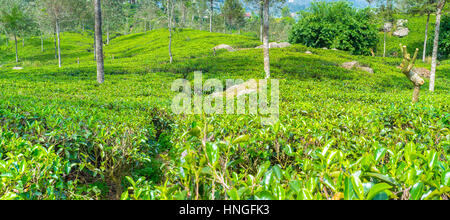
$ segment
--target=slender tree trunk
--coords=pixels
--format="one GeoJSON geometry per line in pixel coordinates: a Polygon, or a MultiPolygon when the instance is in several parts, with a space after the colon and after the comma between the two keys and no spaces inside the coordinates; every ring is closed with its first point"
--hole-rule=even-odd
{"type": "Polygon", "coordinates": [[[168,4],[167,2],[168,8],[168,16],[169,36],[169,51],[170,63],[174,62],[173,61],[173,57],[171,48],[172,44],[172,21],[173,5],[172,0],[168,0],[168,4]]]}
{"type": "Polygon", "coordinates": [[[438,45],[439,41],[440,25],[441,16],[442,10],[446,2],[446,0],[441,0],[438,4],[436,15],[435,32],[434,40],[433,45],[432,61],[431,66],[430,79],[429,90],[433,92],[435,87],[435,78],[437,63],[438,45]]]}
{"type": "Polygon", "coordinates": [[[264,13],[263,11],[264,23],[263,41],[264,65],[264,69],[266,74],[266,78],[270,78],[270,64],[269,45],[269,0],[264,0],[264,13]]]}
{"type": "Polygon", "coordinates": [[[212,26],[213,12],[213,0],[210,0],[210,32],[212,32],[212,26]]]}
{"type": "Polygon", "coordinates": [[[25,45],[25,38],[22,38],[22,47],[26,46],[25,45]]]}
{"type": "Polygon", "coordinates": [[[57,51],[57,40],[56,31],[56,27],[55,25],[54,36],[54,44],[55,58],[56,60],[58,58],[57,51]]]}
{"type": "Polygon", "coordinates": [[[186,5],[187,4],[183,1],[181,2],[182,6],[182,25],[184,29],[186,25],[186,8],[187,10],[186,5]]]}
{"type": "Polygon", "coordinates": [[[426,60],[426,53],[427,45],[428,35],[429,23],[430,17],[430,13],[427,14],[427,19],[425,33],[424,45],[423,50],[423,57],[422,59],[424,63],[426,60]]]}
{"type": "Polygon", "coordinates": [[[110,41],[110,33],[108,25],[107,27],[107,45],[109,45],[110,41]]]}
{"type": "Polygon", "coordinates": [[[44,43],[43,36],[41,36],[41,52],[44,52],[44,43]]]}
{"type": "Polygon", "coordinates": [[[262,43],[263,39],[263,33],[264,29],[263,31],[264,22],[263,7],[263,1],[260,1],[260,40],[262,43]]]}
{"type": "Polygon", "coordinates": [[[171,4],[172,3],[171,0],[167,0],[167,14],[169,29],[169,55],[170,63],[174,62],[173,61],[172,50],[172,18],[173,8],[171,4]]]}
{"type": "Polygon", "coordinates": [[[5,30],[6,43],[6,47],[9,47],[9,39],[8,34],[5,30]]]}
{"type": "Polygon", "coordinates": [[[384,42],[383,53],[383,57],[386,57],[386,44],[387,32],[388,31],[384,30],[384,42]]]}
{"type": "Polygon", "coordinates": [[[95,46],[97,65],[97,82],[101,84],[104,82],[104,67],[103,52],[102,31],[102,25],[101,8],[101,4],[100,0],[95,0],[95,36],[96,48],[95,46]]]}
{"type": "Polygon", "coordinates": [[[15,44],[16,59],[16,63],[20,62],[19,61],[18,54],[18,45],[17,47],[18,43],[16,34],[14,34],[15,44]]]}
{"type": "Polygon", "coordinates": [[[61,53],[60,38],[60,33],[59,22],[60,21],[56,20],[56,28],[57,38],[57,42],[58,58],[58,63],[59,67],[63,66],[61,64],[61,53]]]}
{"type": "Polygon", "coordinates": [[[95,62],[97,60],[96,53],[96,35],[94,30],[94,41],[93,46],[94,58],[95,62]]]}

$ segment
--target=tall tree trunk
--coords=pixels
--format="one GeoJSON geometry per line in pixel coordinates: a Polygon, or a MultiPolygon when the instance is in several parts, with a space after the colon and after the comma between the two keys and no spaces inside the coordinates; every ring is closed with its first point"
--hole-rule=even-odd
{"type": "Polygon", "coordinates": [[[210,0],[210,32],[212,32],[212,26],[213,12],[213,0],[210,0]]]}
{"type": "Polygon", "coordinates": [[[101,8],[101,4],[100,0],[95,0],[95,36],[96,48],[95,46],[97,65],[97,82],[101,84],[104,82],[104,67],[103,52],[102,31],[102,25],[101,8]]]}
{"type": "Polygon", "coordinates": [[[383,53],[383,57],[386,57],[386,44],[387,32],[388,31],[384,30],[384,42],[383,53]]]}
{"type": "Polygon", "coordinates": [[[110,41],[110,33],[108,25],[107,27],[107,45],[109,45],[110,41]]]}
{"type": "Polygon", "coordinates": [[[22,47],[26,46],[25,45],[25,38],[22,38],[22,47]]]}
{"type": "Polygon", "coordinates": [[[56,60],[58,58],[57,51],[57,40],[56,31],[56,27],[55,25],[54,34],[54,44],[55,58],[56,60]]]}
{"type": "Polygon", "coordinates": [[[60,40],[60,31],[59,22],[57,18],[56,21],[56,26],[57,42],[58,58],[58,63],[59,67],[63,66],[61,64],[61,55],[60,40]]]}
{"type": "Polygon", "coordinates": [[[259,12],[260,18],[260,40],[262,43],[263,39],[263,32],[264,20],[263,16],[264,18],[263,11],[263,1],[260,1],[260,14],[259,12]]]}
{"type": "Polygon", "coordinates": [[[429,23],[430,17],[430,13],[427,14],[427,19],[425,33],[424,45],[423,50],[423,56],[422,61],[425,62],[426,60],[426,53],[427,45],[428,35],[429,23]]]}
{"type": "Polygon", "coordinates": [[[174,62],[173,61],[173,57],[171,48],[172,44],[172,23],[173,5],[172,0],[168,0],[167,4],[168,12],[168,17],[169,35],[169,51],[170,63],[174,62]]]}
{"type": "Polygon", "coordinates": [[[263,42],[264,63],[264,68],[266,75],[266,79],[270,78],[270,64],[269,45],[269,0],[264,0],[264,10],[263,14],[264,20],[263,42]]]}
{"type": "Polygon", "coordinates": [[[43,36],[41,36],[41,52],[44,52],[44,43],[43,36]]]}
{"type": "Polygon", "coordinates": [[[187,8],[186,7],[186,3],[183,1],[181,1],[182,7],[182,25],[184,29],[186,26],[186,15],[187,11],[186,13],[187,8]]]}
{"type": "Polygon", "coordinates": [[[18,43],[16,34],[14,34],[15,44],[16,59],[16,63],[20,62],[19,61],[18,54],[18,46],[17,45],[18,43]]]}
{"type": "Polygon", "coordinates": [[[439,41],[440,25],[441,16],[442,10],[446,2],[446,0],[442,0],[438,3],[436,15],[435,32],[434,40],[433,45],[432,61],[431,66],[430,79],[429,90],[433,92],[435,87],[435,78],[437,63],[438,45],[439,41]]]}

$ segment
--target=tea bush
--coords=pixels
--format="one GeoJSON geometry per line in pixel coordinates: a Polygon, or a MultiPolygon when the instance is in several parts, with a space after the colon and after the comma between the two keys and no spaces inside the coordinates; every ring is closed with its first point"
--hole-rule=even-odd
{"type": "MultiPolygon", "coordinates": [[[[190,30],[177,30],[174,41],[175,63],[168,64],[167,30],[156,30],[145,33],[116,37],[105,49],[106,82],[101,85],[97,85],[95,66],[90,52],[73,50],[70,57],[80,57],[80,65],[66,56],[63,68],[58,68],[55,62],[41,58],[38,45],[23,57],[32,65],[25,65],[23,70],[12,70],[12,62],[0,67],[0,199],[259,199],[448,199],[450,171],[448,163],[450,140],[449,102],[450,70],[448,60],[441,61],[438,70],[435,93],[422,90],[419,104],[411,105],[412,86],[396,67],[402,61],[397,58],[354,56],[347,52],[311,48],[297,44],[287,48],[271,49],[272,77],[280,80],[280,121],[272,126],[261,126],[261,116],[248,114],[175,115],[170,111],[171,100],[176,93],[170,90],[171,83],[180,77],[193,81],[193,70],[203,70],[203,80],[217,78],[223,82],[227,79],[259,79],[263,77],[262,49],[249,49],[259,44],[257,39],[235,35],[228,35],[190,30]],[[354,60],[374,69],[374,74],[341,68],[341,64],[354,60]],[[217,51],[216,56],[212,54],[211,48],[224,42],[240,49],[234,52],[217,51]]],[[[66,32],[61,40],[74,49],[79,42],[89,42],[91,36],[66,32]]],[[[7,50],[5,57],[13,51],[7,50]]]]}

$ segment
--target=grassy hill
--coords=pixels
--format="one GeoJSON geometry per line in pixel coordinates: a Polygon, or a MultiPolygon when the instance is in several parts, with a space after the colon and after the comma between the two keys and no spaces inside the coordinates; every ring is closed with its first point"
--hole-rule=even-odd
{"type": "MultiPolygon", "coordinates": [[[[424,43],[426,24],[427,19],[426,15],[422,16],[413,16],[406,14],[397,14],[395,17],[396,20],[401,19],[405,19],[409,21],[404,25],[410,29],[410,31],[408,35],[404,37],[397,37],[392,35],[396,27],[394,27],[393,31],[389,32],[386,42],[386,52],[388,56],[393,56],[400,57],[401,55],[399,44],[407,45],[411,48],[419,48],[419,54],[420,59],[422,56],[424,43]]],[[[430,20],[428,34],[429,39],[434,35],[435,19],[436,21],[435,15],[431,15],[430,20]]],[[[379,42],[377,48],[377,55],[382,56],[383,52],[383,43],[384,33],[380,31],[379,38],[379,42]]],[[[432,45],[428,41],[427,50],[427,56],[431,56],[432,45]]]]}
{"type": "Polygon", "coordinates": [[[40,53],[40,38],[27,39],[24,48],[20,48],[22,70],[12,70],[14,57],[12,47],[1,47],[0,88],[0,169],[1,173],[0,198],[33,199],[98,199],[107,198],[140,199],[340,199],[418,199],[422,198],[437,199],[448,194],[449,177],[448,152],[450,144],[449,117],[450,63],[444,61],[438,68],[435,93],[429,93],[424,85],[418,105],[411,105],[412,85],[396,67],[402,60],[395,58],[352,56],[346,52],[310,48],[300,45],[271,50],[272,77],[280,80],[280,122],[272,126],[261,126],[259,115],[174,115],[170,110],[172,97],[176,94],[170,88],[173,81],[184,77],[193,81],[193,72],[199,70],[204,73],[204,79],[260,79],[264,77],[262,49],[251,49],[259,44],[258,40],[247,37],[190,30],[177,30],[173,43],[174,63],[168,64],[168,33],[165,29],[150,32],[117,37],[105,49],[106,82],[98,86],[92,51],[92,38],[89,34],[63,33],[62,38],[63,68],[57,67],[51,40],[47,39],[45,53],[40,53]],[[355,60],[374,69],[374,73],[343,69],[340,64],[355,60]],[[234,52],[220,51],[214,56],[211,48],[224,42],[240,50],[234,52]]]}

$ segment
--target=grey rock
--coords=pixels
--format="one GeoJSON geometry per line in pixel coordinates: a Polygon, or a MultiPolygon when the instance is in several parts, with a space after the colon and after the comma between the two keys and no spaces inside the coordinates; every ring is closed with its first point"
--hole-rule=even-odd
{"type": "Polygon", "coordinates": [[[425,78],[429,79],[430,77],[430,71],[428,69],[419,67],[417,68],[413,68],[412,71],[416,73],[420,76],[424,78],[425,78]]]}
{"type": "Polygon", "coordinates": [[[219,50],[224,49],[230,52],[236,51],[234,48],[228,45],[224,44],[221,44],[213,48],[213,50],[219,50]]]}
{"type": "Polygon", "coordinates": [[[356,61],[350,61],[352,62],[347,62],[342,64],[341,67],[350,70],[355,69],[367,72],[373,74],[374,72],[372,68],[365,66],[364,66],[360,64],[356,61]]]}
{"type": "Polygon", "coordinates": [[[409,29],[405,27],[400,27],[392,34],[395,36],[400,37],[404,37],[408,35],[409,33],[409,29]]]}

